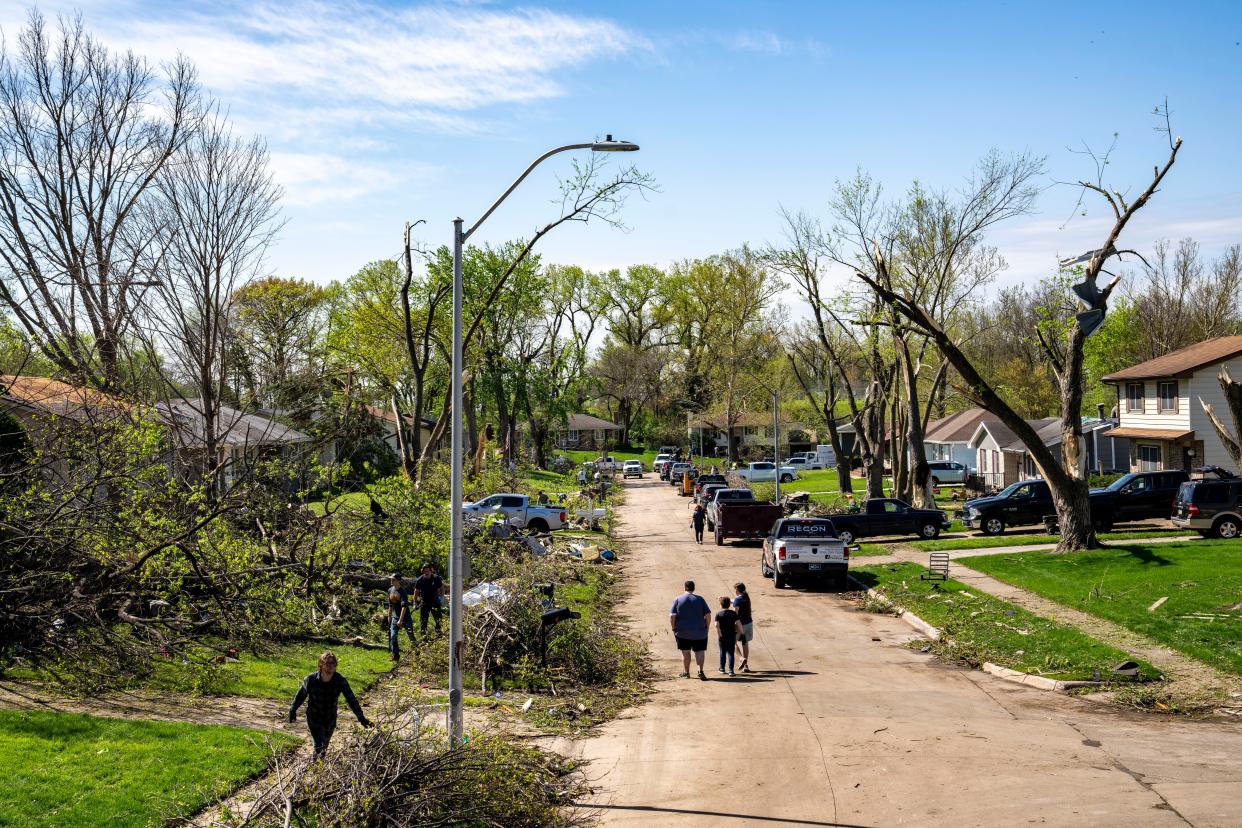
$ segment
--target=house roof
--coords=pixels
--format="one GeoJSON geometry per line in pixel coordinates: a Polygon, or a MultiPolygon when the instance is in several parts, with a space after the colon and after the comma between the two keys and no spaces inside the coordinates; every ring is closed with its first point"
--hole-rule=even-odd
{"type": "Polygon", "coordinates": [[[578,413],[568,415],[567,424],[554,426],[554,430],[569,431],[598,430],[620,430],[621,426],[591,415],[578,413]]]}
{"type": "MultiPolygon", "coordinates": [[[[982,431],[987,431],[992,437],[1002,451],[1021,452],[1026,450],[1025,443],[1005,424],[994,418],[985,418],[979,422],[969,442],[974,444],[982,431]]],[[[1053,445],[1061,441],[1060,426],[1060,418],[1051,417],[1026,421],[1036,432],[1045,445],[1053,445]]]]}
{"type": "Polygon", "coordinates": [[[1242,335],[1218,337],[1193,344],[1165,355],[1121,370],[1102,378],[1102,382],[1113,383],[1130,380],[1189,377],[1198,369],[1218,363],[1242,354],[1242,335]]]}
{"type": "Polygon", "coordinates": [[[1171,441],[1193,437],[1194,430],[1149,428],[1121,427],[1110,430],[1107,434],[1111,437],[1164,440],[1171,441]]]}
{"type": "MultiPolygon", "coordinates": [[[[246,413],[221,404],[216,425],[217,439],[227,445],[248,446],[310,442],[312,437],[262,414],[246,413]]],[[[161,419],[170,426],[177,441],[182,447],[201,446],[204,442],[206,428],[202,402],[198,399],[184,399],[158,403],[155,407],[161,419]]]]}
{"type": "Polygon", "coordinates": [[[119,410],[128,408],[128,404],[118,398],[97,390],[73,385],[45,377],[17,375],[0,375],[0,399],[12,405],[56,415],[81,419],[88,411],[106,409],[119,410]]]}
{"type": "MultiPolygon", "coordinates": [[[[364,405],[363,408],[372,416],[390,423],[396,424],[396,417],[391,408],[382,407],[370,405],[364,405]]],[[[432,428],[435,424],[434,420],[427,417],[422,417],[422,425],[427,428],[432,428]]],[[[411,415],[405,414],[404,416],[406,420],[412,420],[411,415]]]]}
{"type": "Polygon", "coordinates": [[[995,419],[993,415],[981,408],[971,408],[928,423],[924,438],[924,442],[943,444],[954,443],[967,444],[971,439],[979,423],[986,419],[995,419]]]}

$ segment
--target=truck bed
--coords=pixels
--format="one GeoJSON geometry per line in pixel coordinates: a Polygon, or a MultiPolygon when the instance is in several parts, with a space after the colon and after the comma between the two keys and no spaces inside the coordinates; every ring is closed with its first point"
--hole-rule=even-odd
{"type": "Polygon", "coordinates": [[[757,502],[720,503],[718,507],[718,518],[715,524],[714,537],[716,545],[722,545],[727,538],[744,538],[755,539],[765,537],[771,529],[774,522],[783,516],[783,509],[778,503],[755,501],[757,502]]]}

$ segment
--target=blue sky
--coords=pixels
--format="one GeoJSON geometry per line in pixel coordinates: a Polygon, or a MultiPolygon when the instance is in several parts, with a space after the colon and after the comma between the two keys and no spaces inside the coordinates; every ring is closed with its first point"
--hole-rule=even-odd
{"type": "MultiPolygon", "coordinates": [[[[1242,238],[1242,2],[995,3],[679,2],[574,3],[180,2],[85,0],[76,4],[40,3],[47,14],[80,7],[89,27],[109,43],[164,60],[180,50],[192,58],[241,131],[265,134],[285,196],[286,228],[268,260],[273,272],[323,281],[346,276],[368,261],[398,252],[403,221],[424,218],[423,243],[447,243],[453,216],[474,219],[527,163],[546,148],[611,132],[644,146],[633,159],[657,178],[662,191],[626,209],[627,234],[603,226],[563,227],[541,247],[545,260],[604,268],[706,255],[739,245],[779,239],[779,206],[823,214],[832,182],[861,166],[897,194],[916,176],[932,187],[953,186],[990,147],[1047,155],[1049,175],[1039,213],[997,230],[991,238],[1011,262],[1003,283],[1036,279],[1048,273],[1056,256],[1097,246],[1105,219],[1098,203],[1066,224],[1078,193],[1052,182],[1089,174],[1090,166],[1067,146],[1105,146],[1119,133],[1111,180],[1120,188],[1141,188],[1168,151],[1150,113],[1167,95],[1184,149],[1167,185],[1131,228],[1127,243],[1146,249],[1155,238],[1194,235],[1210,253],[1242,238]]],[[[475,238],[494,242],[527,234],[554,214],[556,176],[569,166],[563,156],[533,176],[475,238]]],[[[6,38],[13,39],[25,11],[11,2],[0,14],[6,38]]]]}

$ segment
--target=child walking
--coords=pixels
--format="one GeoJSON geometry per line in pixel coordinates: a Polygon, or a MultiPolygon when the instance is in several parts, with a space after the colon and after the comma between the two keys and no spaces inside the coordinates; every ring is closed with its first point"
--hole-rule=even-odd
{"type": "Polygon", "coordinates": [[[720,596],[720,610],[715,616],[720,656],[720,673],[726,673],[726,662],[728,667],[727,672],[729,676],[734,676],[735,652],[737,639],[742,631],[738,615],[731,607],[731,600],[726,596],[720,596]]]}

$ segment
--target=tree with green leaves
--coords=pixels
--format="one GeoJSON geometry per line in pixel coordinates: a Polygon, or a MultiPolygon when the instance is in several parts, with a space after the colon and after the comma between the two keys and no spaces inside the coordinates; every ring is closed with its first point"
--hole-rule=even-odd
{"type": "Polygon", "coordinates": [[[305,387],[318,385],[323,364],[323,337],[326,332],[331,295],[329,290],[305,280],[270,276],[249,282],[234,291],[229,302],[234,321],[231,353],[236,387],[243,402],[266,407],[284,407],[299,402],[305,387]]]}

